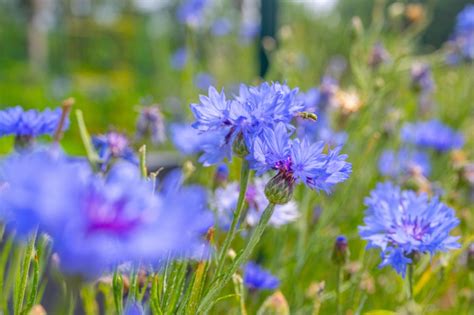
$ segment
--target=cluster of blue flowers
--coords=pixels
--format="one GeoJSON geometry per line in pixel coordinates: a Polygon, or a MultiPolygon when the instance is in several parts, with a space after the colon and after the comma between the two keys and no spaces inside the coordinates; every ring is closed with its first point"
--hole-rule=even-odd
{"type": "Polygon", "coordinates": [[[448,62],[452,64],[457,64],[464,60],[470,61],[474,61],[474,5],[470,4],[465,7],[463,11],[458,14],[455,29],[451,39],[448,43],[448,47],[450,48],[450,52],[448,56],[448,62]]]}
{"type": "MultiPolygon", "coordinates": [[[[347,179],[351,171],[351,165],[345,161],[348,156],[339,154],[340,148],[333,149],[324,154],[325,143],[321,141],[313,143],[306,139],[291,139],[295,127],[293,123],[297,117],[304,117],[305,104],[301,99],[297,89],[290,89],[287,85],[278,83],[263,83],[259,86],[251,87],[241,85],[239,92],[233,99],[227,99],[223,91],[219,93],[215,88],[211,87],[208,96],[200,96],[200,104],[192,104],[191,108],[196,120],[193,126],[203,135],[211,135],[215,140],[211,143],[207,143],[200,148],[205,152],[199,160],[205,165],[215,164],[226,158],[230,160],[234,153],[248,160],[251,168],[256,170],[259,175],[271,170],[277,171],[276,179],[284,184],[291,192],[295,183],[301,182],[313,189],[329,192],[334,185],[347,179]]],[[[287,203],[288,197],[281,200],[270,200],[276,203],[287,203]]]]}
{"type": "Polygon", "coordinates": [[[421,148],[428,149],[433,149],[437,151],[443,152],[455,149],[460,149],[464,144],[464,138],[462,134],[455,131],[437,120],[429,120],[431,121],[412,123],[406,123],[401,130],[401,138],[405,143],[415,145],[421,148]]]}
{"type": "Polygon", "coordinates": [[[376,188],[365,201],[367,208],[363,226],[359,227],[359,231],[362,238],[368,241],[368,248],[379,248],[382,252],[382,262],[381,267],[388,265],[392,266],[400,275],[405,276],[407,264],[412,263],[414,255],[426,253],[433,255],[437,252],[459,248],[458,237],[449,236],[451,232],[459,223],[453,210],[441,202],[435,197],[430,200],[426,194],[417,194],[413,191],[403,190],[388,182],[378,184],[376,188]]]}
{"type": "Polygon", "coordinates": [[[273,275],[268,271],[264,269],[259,265],[253,262],[246,263],[244,270],[244,285],[251,290],[273,290],[279,287],[280,283],[277,277],[273,275]]]}
{"type": "MultiPolygon", "coordinates": [[[[0,111],[0,136],[13,135],[17,137],[28,137],[32,138],[44,135],[52,135],[58,126],[61,116],[61,108],[54,109],[56,110],[46,109],[41,112],[37,110],[24,110],[21,106],[16,106],[0,111]]],[[[68,126],[69,122],[67,120],[63,127],[65,130],[68,126]]]]}

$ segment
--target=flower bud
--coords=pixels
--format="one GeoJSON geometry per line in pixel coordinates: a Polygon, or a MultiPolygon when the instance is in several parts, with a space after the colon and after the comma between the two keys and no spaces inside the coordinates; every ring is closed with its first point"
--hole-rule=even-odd
{"type": "Polygon", "coordinates": [[[215,173],[214,176],[214,186],[217,187],[225,185],[227,183],[229,175],[229,170],[227,165],[225,164],[220,164],[217,168],[215,173]]]}
{"type": "Polygon", "coordinates": [[[272,178],[265,187],[265,194],[267,198],[271,203],[276,204],[285,204],[289,202],[292,198],[294,189],[294,180],[292,177],[286,176],[284,172],[280,172],[272,178]]]}
{"type": "Polygon", "coordinates": [[[289,307],[288,303],[285,297],[282,293],[281,291],[277,291],[267,298],[264,302],[259,311],[259,314],[265,314],[282,315],[286,315],[290,314],[289,307]]]}
{"type": "Polygon", "coordinates": [[[26,151],[32,148],[35,142],[35,138],[33,136],[29,135],[18,135],[15,137],[14,146],[15,150],[18,152],[26,151]]]}
{"type": "Polygon", "coordinates": [[[345,236],[341,235],[336,238],[336,239],[333,250],[332,257],[333,262],[338,265],[344,265],[347,261],[349,256],[349,252],[347,239],[345,236]]]}
{"type": "Polygon", "coordinates": [[[245,140],[242,134],[243,133],[239,133],[233,144],[233,152],[238,156],[242,158],[246,157],[249,153],[245,140]]]}
{"type": "Polygon", "coordinates": [[[467,266],[470,271],[474,271],[474,243],[471,243],[469,247],[468,246],[467,257],[467,266]]]}

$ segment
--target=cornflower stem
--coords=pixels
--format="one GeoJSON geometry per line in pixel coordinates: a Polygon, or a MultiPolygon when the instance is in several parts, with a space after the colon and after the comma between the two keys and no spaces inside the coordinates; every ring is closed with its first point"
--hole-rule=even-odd
{"type": "Polygon", "coordinates": [[[248,184],[250,171],[248,163],[244,158],[242,161],[241,171],[240,186],[238,201],[236,209],[230,227],[223,244],[219,255],[215,275],[216,279],[220,277],[225,263],[227,252],[230,246],[232,241],[235,237],[237,229],[237,227],[241,217],[245,199],[245,196],[248,184]]]}
{"type": "Polygon", "coordinates": [[[66,120],[68,116],[71,109],[75,102],[74,98],[69,98],[65,100],[64,100],[62,104],[62,110],[60,120],[57,129],[56,129],[53,137],[55,142],[59,143],[62,137],[63,133],[64,125],[66,124],[66,120]]]}
{"type": "Polygon", "coordinates": [[[35,230],[29,238],[26,249],[21,266],[19,270],[15,281],[14,304],[14,315],[21,314],[25,297],[30,267],[35,244],[37,231],[35,230]]]}
{"type": "Polygon", "coordinates": [[[338,315],[342,315],[343,312],[342,307],[341,291],[343,282],[343,265],[339,264],[338,263],[337,270],[336,289],[336,299],[337,313],[338,315]]]}
{"type": "Polygon", "coordinates": [[[226,269],[222,276],[215,280],[211,285],[211,287],[202,300],[197,312],[199,314],[203,313],[207,314],[216,301],[216,296],[229,281],[238,268],[246,261],[247,261],[254,249],[260,240],[263,233],[274,211],[275,205],[276,204],[270,203],[269,204],[262,214],[259,222],[253,231],[245,247],[237,255],[230,267],[226,269]]]}
{"type": "Polygon", "coordinates": [[[409,290],[409,299],[410,301],[414,301],[413,288],[413,272],[414,272],[413,268],[413,264],[408,264],[407,278],[409,290]]]}
{"type": "Polygon", "coordinates": [[[147,178],[148,174],[146,163],[146,145],[142,145],[139,149],[139,159],[140,171],[141,175],[143,178],[147,178]]]}
{"type": "Polygon", "coordinates": [[[80,136],[83,143],[83,145],[86,151],[87,158],[89,162],[93,168],[94,170],[97,166],[96,163],[100,160],[99,157],[93,147],[93,145],[88,131],[84,120],[83,114],[81,110],[76,110],[75,113],[80,133],[80,136]]]}

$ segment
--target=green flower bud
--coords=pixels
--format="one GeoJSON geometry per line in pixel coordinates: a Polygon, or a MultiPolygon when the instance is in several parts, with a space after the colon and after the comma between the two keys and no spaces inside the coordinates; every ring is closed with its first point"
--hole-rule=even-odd
{"type": "Polygon", "coordinates": [[[294,179],[284,173],[280,172],[272,178],[267,184],[265,188],[265,194],[267,198],[271,203],[276,204],[285,204],[289,202],[292,198],[294,189],[294,179]]]}

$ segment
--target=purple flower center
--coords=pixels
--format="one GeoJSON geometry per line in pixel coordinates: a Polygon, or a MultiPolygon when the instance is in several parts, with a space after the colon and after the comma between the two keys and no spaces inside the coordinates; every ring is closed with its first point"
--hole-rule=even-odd
{"type": "Polygon", "coordinates": [[[124,214],[125,205],[127,201],[123,199],[116,201],[111,204],[99,196],[91,196],[86,203],[87,207],[88,223],[87,232],[88,234],[95,233],[102,233],[111,234],[119,236],[124,236],[134,229],[140,224],[141,220],[139,217],[129,217],[124,214]]]}

